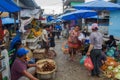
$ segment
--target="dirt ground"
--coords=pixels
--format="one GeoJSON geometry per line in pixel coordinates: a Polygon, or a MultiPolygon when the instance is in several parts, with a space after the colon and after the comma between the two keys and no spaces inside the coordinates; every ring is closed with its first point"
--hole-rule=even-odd
{"type": "Polygon", "coordinates": [[[81,57],[80,54],[77,54],[76,59],[74,62],[71,62],[67,59],[69,59],[69,55],[62,54],[64,53],[62,51],[61,48],[62,43],[66,40],[64,39],[59,39],[61,40],[56,40],[56,44],[55,51],[57,52],[57,56],[56,56],[55,60],[57,64],[57,68],[55,80],[107,80],[102,78],[92,77],[88,76],[88,74],[89,72],[85,69],[83,65],[80,65],[79,61],[81,57]]]}

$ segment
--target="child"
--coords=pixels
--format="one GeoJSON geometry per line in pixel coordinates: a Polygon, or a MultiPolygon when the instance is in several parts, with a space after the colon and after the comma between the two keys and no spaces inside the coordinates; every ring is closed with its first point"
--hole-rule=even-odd
{"type": "Polygon", "coordinates": [[[104,45],[102,47],[102,53],[100,59],[100,66],[101,66],[105,63],[106,59],[106,53],[107,47],[108,46],[104,45]]]}

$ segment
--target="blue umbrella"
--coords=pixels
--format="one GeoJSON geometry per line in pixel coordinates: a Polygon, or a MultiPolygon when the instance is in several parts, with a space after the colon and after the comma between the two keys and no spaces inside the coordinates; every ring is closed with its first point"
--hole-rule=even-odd
{"type": "Polygon", "coordinates": [[[47,18],[47,22],[49,22],[55,19],[54,18],[53,16],[48,16],[47,18]]]}
{"type": "Polygon", "coordinates": [[[58,23],[63,21],[60,19],[56,19],[52,21],[55,23],[58,23]]]}
{"type": "Polygon", "coordinates": [[[97,15],[97,13],[95,11],[91,10],[79,10],[69,13],[64,14],[59,17],[60,18],[63,20],[76,20],[82,18],[87,18],[88,17],[97,15]]]}
{"type": "MultiPolygon", "coordinates": [[[[2,18],[2,24],[13,24],[14,23],[14,19],[12,18],[2,18]]],[[[16,23],[19,23],[18,19],[17,21],[16,19],[16,23]]]]}
{"type": "Polygon", "coordinates": [[[93,1],[81,4],[73,6],[75,9],[79,9],[92,10],[116,10],[120,9],[120,5],[110,2],[108,2],[101,0],[95,0],[97,1],[93,1]]]}
{"type": "Polygon", "coordinates": [[[87,18],[99,19],[100,19],[97,15],[95,16],[91,16],[87,18]]]}
{"type": "Polygon", "coordinates": [[[11,0],[0,0],[0,11],[3,12],[16,12],[20,10],[20,8],[11,0]]]}

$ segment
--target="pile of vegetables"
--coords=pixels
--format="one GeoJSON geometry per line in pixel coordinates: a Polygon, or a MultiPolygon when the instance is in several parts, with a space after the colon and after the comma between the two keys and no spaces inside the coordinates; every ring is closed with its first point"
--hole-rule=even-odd
{"type": "Polygon", "coordinates": [[[120,79],[120,64],[119,63],[115,61],[116,60],[111,57],[107,57],[107,61],[105,63],[101,68],[103,70],[104,74],[107,78],[120,79]]]}

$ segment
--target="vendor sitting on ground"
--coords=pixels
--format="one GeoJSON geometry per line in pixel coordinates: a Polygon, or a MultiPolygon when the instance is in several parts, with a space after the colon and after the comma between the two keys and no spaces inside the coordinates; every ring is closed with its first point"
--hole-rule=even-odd
{"type": "Polygon", "coordinates": [[[26,55],[29,51],[23,48],[19,48],[17,52],[16,51],[17,57],[14,62],[11,69],[11,80],[40,80],[38,79],[33,76],[35,73],[35,67],[37,67],[37,65],[35,64],[27,64],[27,59],[26,55]],[[27,68],[27,67],[32,67],[28,69],[27,68]]]}
{"type": "Polygon", "coordinates": [[[116,47],[116,43],[115,39],[113,35],[110,35],[109,38],[109,40],[105,42],[106,44],[109,48],[114,47],[116,47]]]}

